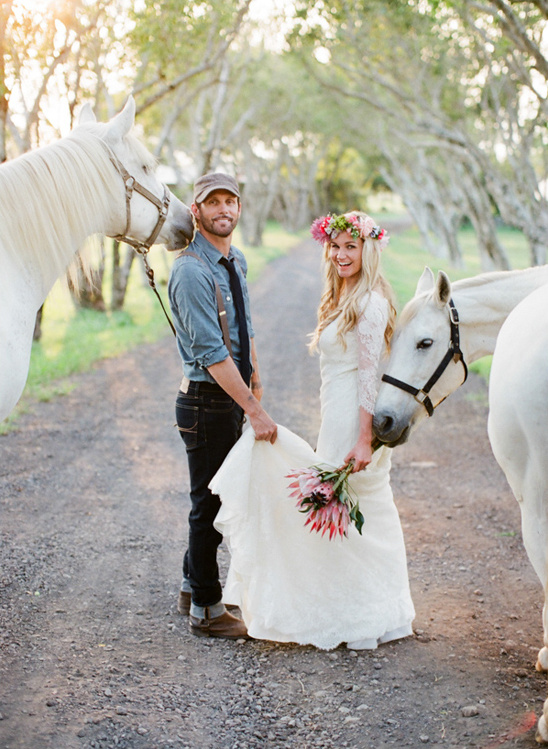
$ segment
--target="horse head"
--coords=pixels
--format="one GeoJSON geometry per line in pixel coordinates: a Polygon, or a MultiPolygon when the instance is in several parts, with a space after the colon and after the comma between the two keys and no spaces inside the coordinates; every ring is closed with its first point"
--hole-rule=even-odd
{"type": "Polygon", "coordinates": [[[390,354],[376,402],[373,425],[374,433],[380,441],[392,447],[406,442],[412,431],[437,405],[463,383],[463,365],[466,376],[465,361],[447,353],[453,351],[452,317],[455,313],[451,308],[451,284],[447,275],[440,270],[436,279],[430,268],[425,268],[417,286],[415,295],[404,308],[398,320],[391,344],[390,354]],[[433,376],[438,370],[442,371],[432,384],[433,376]],[[385,376],[394,382],[385,381],[385,376]]]}
{"type": "Polygon", "coordinates": [[[113,170],[113,180],[120,180],[120,203],[112,208],[112,214],[104,233],[138,247],[147,247],[154,243],[163,243],[169,251],[184,248],[194,235],[194,225],[191,211],[163,185],[155,175],[156,163],[154,158],[138,140],[130,134],[134,124],[135,114],[135,100],[130,96],[123,110],[107,123],[98,123],[89,103],[82,108],[74,133],[89,131],[102,139],[107,148],[113,170]]]}

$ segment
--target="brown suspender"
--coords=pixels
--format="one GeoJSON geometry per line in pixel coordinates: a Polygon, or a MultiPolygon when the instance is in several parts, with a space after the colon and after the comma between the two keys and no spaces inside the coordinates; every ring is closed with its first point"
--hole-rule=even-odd
{"type": "MultiPolygon", "coordinates": [[[[215,285],[216,297],[218,309],[218,314],[220,326],[222,331],[223,339],[232,359],[233,357],[232,348],[230,338],[226,316],[226,310],[221,290],[218,283],[212,273],[212,277],[215,285]]],[[[188,255],[193,257],[207,266],[208,265],[204,259],[191,251],[187,250],[183,250],[178,257],[188,255]]]]}

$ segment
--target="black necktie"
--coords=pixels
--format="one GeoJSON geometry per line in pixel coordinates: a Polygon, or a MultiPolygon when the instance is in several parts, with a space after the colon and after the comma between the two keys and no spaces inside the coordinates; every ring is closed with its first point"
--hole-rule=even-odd
{"type": "Polygon", "coordinates": [[[248,332],[243,293],[239,277],[233,261],[222,256],[220,262],[228,269],[231,290],[236,310],[239,331],[240,343],[240,372],[245,383],[249,385],[251,377],[250,350],[249,332],[248,332]]]}

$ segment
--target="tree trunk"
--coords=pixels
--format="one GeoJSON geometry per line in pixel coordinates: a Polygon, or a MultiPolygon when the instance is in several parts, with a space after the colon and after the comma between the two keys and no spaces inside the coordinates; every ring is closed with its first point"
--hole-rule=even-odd
{"type": "Polygon", "coordinates": [[[41,339],[42,331],[42,324],[44,304],[43,304],[38,311],[36,317],[35,322],[35,326],[33,334],[33,341],[38,341],[41,339]]]}
{"type": "Polygon", "coordinates": [[[484,183],[483,174],[479,172],[477,163],[468,159],[462,161],[459,173],[467,204],[467,213],[477,235],[481,266],[483,273],[495,270],[510,270],[510,261],[498,238],[493,208],[490,198],[484,183]]]}
{"type": "Polygon", "coordinates": [[[256,157],[248,145],[243,161],[244,169],[244,181],[243,200],[245,206],[240,223],[244,242],[252,246],[261,246],[263,242],[263,232],[279,187],[279,177],[281,164],[283,157],[279,151],[276,164],[271,164],[262,159],[256,157]]]}
{"type": "Polygon", "coordinates": [[[132,247],[126,245],[126,251],[122,259],[121,254],[119,241],[113,240],[112,273],[112,297],[111,310],[122,310],[125,299],[130,272],[135,256],[135,252],[132,247]]]}
{"type": "Polygon", "coordinates": [[[69,279],[69,289],[74,302],[75,306],[87,309],[92,309],[103,312],[106,310],[106,306],[103,294],[103,281],[105,266],[104,237],[100,239],[101,250],[101,259],[98,267],[92,269],[87,273],[84,272],[84,267],[80,257],[76,256],[76,269],[77,283],[73,284],[69,279]]]}
{"type": "Polygon", "coordinates": [[[530,252],[532,261],[534,265],[542,265],[546,264],[547,258],[546,240],[540,240],[536,237],[529,237],[530,252]]]}

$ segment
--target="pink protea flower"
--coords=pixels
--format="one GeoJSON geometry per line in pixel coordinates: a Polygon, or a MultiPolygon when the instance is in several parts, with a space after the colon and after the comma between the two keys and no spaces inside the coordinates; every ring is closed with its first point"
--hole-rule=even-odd
{"type": "Polygon", "coordinates": [[[317,500],[326,504],[332,501],[335,497],[332,483],[326,482],[321,483],[314,489],[313,496],[317,500]]]}
{"type": "Polygon", "coordinates": [[[293,491],[289,495],[297,500],[296,505],[299,511],[307,515],[305,526],[310,526],[310,530],[319,532],[322,536],[329,532],[329,540],[336,536],[347,536],[350,523],[354,523],[360,534],[364,520],[358,505],[349,495],[348,478],[353,468],[352,462],[346,466],[338,469],[323,468],[319,466],[314,466],[307,468],[296,469],[287,474],[287,478],[295,479],[288,485],[293,491]]]}
{"type": "Polygon", "coordinates": [[[347,531],[350,521],[350,514],[347,506],[335,500],[332,500],[320,508],[311,510],[308,515],[305,525],[311,525],[310,530],[318,532],[323,536],[329,531],[329,539],[332,540],[334,536],[338,536],[342,537],[347,535],[347,531]]]}
{"type": "Polygon", "coordinates": [[[315,491],[315,489],[322,483],[315,468],[304,468],[302,469],[298,469],[287,474],[287,478],[295,478],[296,480],[289,484],[289,487],[296,490],[289,496],[300,497],[307,496],[315,491]]]}

